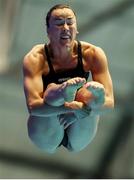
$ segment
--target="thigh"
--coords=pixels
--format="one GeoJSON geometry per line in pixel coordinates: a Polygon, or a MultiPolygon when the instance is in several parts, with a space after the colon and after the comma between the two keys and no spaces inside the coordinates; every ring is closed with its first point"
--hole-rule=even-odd
{"type": "Polygon", "coordinates": [[[68,127],[66,131],[67,131],[68,139],[68,147],[70,150],[79,151],[86,147],[92,140],[94,137],[96,133],[99,119],[99,116],[93,115],[95,116],[91,116],[81,119],[77,119],[77,121],[75,121],[72,125],[68,127]]]}
{"type": "Polygon", "coordinates": [[[28,120],[28,127],[31,132],[32,133],[36,133],[34,132],[38,131],[50,134],[53,133],[50,131],[55,131],[61,129],[62,129],[62,125],[61,127],[58,117],[57,119],[57,116],[47,117],[31,116],[30,116],[28,120]]]}
{"type": "Polygon", "coordinates": [[[54,147],[58,146],[62,140],[64,135],[64,129],[63,125],[60,125],[59,121],[57,117],[58,116],[48,117],[44,117],[30,116],[28,120],[28,132],[29,136],[34,143],[41,148],[45,148],[49,146],[47,145],[54,147]]]}

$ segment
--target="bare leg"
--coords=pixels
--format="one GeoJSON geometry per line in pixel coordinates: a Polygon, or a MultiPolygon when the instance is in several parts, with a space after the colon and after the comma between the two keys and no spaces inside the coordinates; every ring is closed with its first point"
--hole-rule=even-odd
{"type": "Polygon", "coordinates": [[[57,116],[49,117],[30,116],[28,120],[28,134],[33,143],[38,147],[43,150],[49,153],[54,153],[61,142],[63,138],[64,134],[64,129],[63,125],[61,125],[57,116]]]}
{"type": "Polygon", "coordinates": [[[99,118],[100,117],[95,115],[91,115],[87,117],[82,119],[77,119],[77,121],[72,124],[67,128],[66,133],[67,131],[68,140],[68,144],[67,146],[68,150],[75,152],[78,152],[82,150],[91,143],[91,142],[94,138],[96,134],[98,125],[99,118]]]}
{"type": "Polygon", "coordinates": [[[74,100],[82,102],[87,105],[91,107],[91,114],[88,114],[90,115],[83,118],[79,118],[75,112],[75,114],[77,118],[77,121],[76,121],[69,126],[68,127],[66,131],[67,133],[68,139],[68,143],[67,148],[71,151],[80,151],[86,147],[93,139],[94,138],[97,131],[98,123],[99,119],[99,115],[92,109],[98,109],[96,108],[103,106],[105,94],[103,86],[100,85],[102,84],[95,82],[90,82],[88,83],[87,83],[77,92],[76,99],[74,100]]]}

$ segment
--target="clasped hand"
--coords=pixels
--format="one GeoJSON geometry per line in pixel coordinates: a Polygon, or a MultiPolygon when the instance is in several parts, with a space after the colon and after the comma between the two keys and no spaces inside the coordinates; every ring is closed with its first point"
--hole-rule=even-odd
{"type": "Polygon", "coordinates": [[[64,105],[66,107],[74,110],[74,112],[77,118],[84,118],[90,115],[91,110],[92,109],[84,105],[84,103],[76,101],[71,101],[73,102],[65,102],[64,105]]]}

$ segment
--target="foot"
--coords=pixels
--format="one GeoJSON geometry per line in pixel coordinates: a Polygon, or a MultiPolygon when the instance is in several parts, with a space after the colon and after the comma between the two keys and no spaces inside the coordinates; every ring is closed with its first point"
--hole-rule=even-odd
{"type": "Polygon", "coordinates": [[[63,94],[64,98],[65,101],[70,102],[75,100],[75,96],[78,89],[83,86],[86,81],[85,78],[76,77],[76,78],[69,79],[68,81],[64,82],[65,86],[63,94]]]}
{"type": "Polygon", "coordinates": [[[51,83],[51,85],[50,83],[44,93],[43,97],[45,102],[50,105],[55,106],[59,106],[64,104],[64,100],[63,93],[66,86],[66,84],[59,84],[51,83]]]}
{"type": "Polygon", "coordinates": [[[105,93],[104,86],[101,84],[97,82],[93,81],[89,82],[88,82],[83,86],[85,87],[93,94],[94,98],[95,99],[91,102],[90,106],[93,108],[97,108],[103,105],[105,100],[105,93]]]}

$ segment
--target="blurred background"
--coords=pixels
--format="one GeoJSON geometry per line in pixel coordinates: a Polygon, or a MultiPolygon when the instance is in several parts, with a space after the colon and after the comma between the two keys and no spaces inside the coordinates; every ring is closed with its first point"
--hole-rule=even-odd
{"type": "Polygon", "coordinates": [[[63,0],[0,0],[0,178],[75,178],[134,178],[134,101],[134,13],[134,0],[63,0]],[[42,151],[32,144],[27,134],[27,119],[28,115],[23,90],[22,63],[24,55],[35,45],[48,41],[46,32],[45,21],[45,17],[49,9],[57,3],[67,3],[76,11],[78,22],[79,35],[77,39],[89,42],[102,48],[105,52],[108,58],[109,66],[113,82],[115,97],[115,108],[113,112],[102,116],[101,117],[97,134],[95,138],[89,146],[79,153],[71,153],[62,147],[54,154],[48,154],[42,151]]]}

